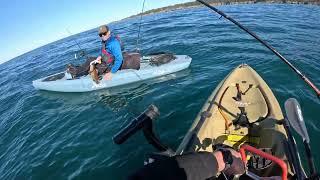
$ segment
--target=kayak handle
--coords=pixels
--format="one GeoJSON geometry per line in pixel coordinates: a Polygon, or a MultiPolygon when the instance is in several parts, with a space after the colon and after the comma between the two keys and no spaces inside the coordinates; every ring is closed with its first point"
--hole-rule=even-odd
{"type": "Polygon", "coordinates": [[[117,144],[121,144],[134,134],[139,130],[144,127],[146,123],[148,123],[153,120],[158,116],[159,116],[159,111],[157,107],[153,105],[150,105],[144,112],[137,117],[132,120],[127,126],[120,131],[113,137],[113,141],[117,144]]]}
{"type": "Polygon", "coordinates": [[[271,160],[273,162],[274,162],[280,166],[282,170],[282,180],[287,180],[287,174],[288,172],[286,163],[282,160],[272,155],[262,151],[256,148],[246,144],[245,144],[241,146],[240,151],[241,156],[243,161],[246,165],[247,161],[247,160],[246,156],[245,151],[252,152],[250,153],[256,154],[264,158],[271,160]]]}

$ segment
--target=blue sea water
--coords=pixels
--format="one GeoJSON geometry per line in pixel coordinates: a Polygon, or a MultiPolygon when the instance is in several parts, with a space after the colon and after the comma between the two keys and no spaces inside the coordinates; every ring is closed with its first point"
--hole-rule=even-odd
{"type": "MultiPolygon", "coordinates": [[[[251,37],[231,23],[215,14],[205,7],[173,11],[150,15],[143,17],[141,33],[141,49],[143,53],[162,51],[169,51],[178,54],[187,54],[193,58],[191,66],[187,71],[131,86],[117,89],[112,92],[105,90],[87,93],[56,93],[35,90],[32,85],[33,80],[64,70],[67,63],[81,63],[81,60],[74,60],[74,53],[80,51],[73,40],[76,39],[82,48],[94,56],[98,54],[100,44],[96,29],[91,30],[51,43],[20,56],[0,65],[0,115],[0,179],[122,179],[143,165],[144,154],[155,151],[139,133],[119,147],[112,142],[112,137],[122,127],[152,103],[160,109],[161,114],[156,123],[156,128],[160,138],[174,149],[178,146],[203,104],[216,86],[233,68],[242,63],[248,63],[263,77],[273,91],[282,107],[286,99],[293,97],[299,99],[309,132],[317,167],[320,167],[320,144],[317,140],[320,129],[320,117],[318,113],[320,104],[314,93],[291,69],[268,50],[251,37]]],[[[320,7],[308,5],[264,4],[251,4],[249,5],[231,5],[218,7],[256,33],[273,46],[286,57],[319,87],[320,61],[320,7]]],[[[135,48],[139,18],[132,18],[109,24],[113,31],[120,35],[128,51],[135,48]]],[[[304,149],[299,142],[300,152],[304,149]]]]}

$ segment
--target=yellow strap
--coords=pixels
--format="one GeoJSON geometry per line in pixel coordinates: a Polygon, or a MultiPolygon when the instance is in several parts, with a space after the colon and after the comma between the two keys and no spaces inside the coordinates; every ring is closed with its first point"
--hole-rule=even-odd
{"type": "Polygon", "coordinates": [[[259,137],[255,137],[247,135],[245,136],[241,135],[237,135],[229,134],[231,135],[226,134],[227,136],[227,141],[228,141],[232,144],[238,143],[241,142],[240,144],[245,143],[245,142],[255,144],[259,144],[260,140],[260,138],[259,137]]]}

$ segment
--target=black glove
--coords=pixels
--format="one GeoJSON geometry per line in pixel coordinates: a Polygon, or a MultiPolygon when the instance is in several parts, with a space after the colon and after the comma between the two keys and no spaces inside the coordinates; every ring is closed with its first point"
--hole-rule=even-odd
{"type": "Polygon", "coordinates": [[[222,172],[226,175],[229,176],[240,175],[244,174],[246,169],[245,166],[244,162],[242,161],[240,153],[231,148],[218,148],[217,150],[222,152],[224,163],[225,161],[225,168],[222,172]]]}

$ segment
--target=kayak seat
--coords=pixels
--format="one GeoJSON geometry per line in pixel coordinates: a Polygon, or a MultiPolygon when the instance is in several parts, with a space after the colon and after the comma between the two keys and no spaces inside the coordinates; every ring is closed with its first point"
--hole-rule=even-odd
{"type": "Polygon", "coordinates": [[[219,102],[219,106],[223,113],[226,117],[228,119],[232,122],[238,121],[240,116],[244,114],[246,115],[247,120],[250,124],[259,121],[263,120],[268,114],[268,107],[265,99],[262,93],[259,88],[259,87],[245,81],[236,83],[227,87],[224,93],[219,102]]]}
{"type": "Polygon", "coordinates": [[[125,69],[132,69],[139,70],[140,68],[140,64],[141,54],[139,53],[129,53],[125,52],[124,54],[123,52],[123,62],[121,66],[120,70],[125,69]]]}

